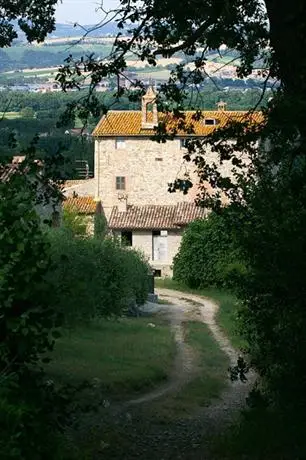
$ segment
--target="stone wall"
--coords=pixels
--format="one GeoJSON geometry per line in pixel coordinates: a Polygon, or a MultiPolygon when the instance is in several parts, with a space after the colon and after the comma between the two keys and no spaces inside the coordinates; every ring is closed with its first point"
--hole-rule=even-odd
{"type": "Polygon", "coordinates": [[[92,179],[75,181],[67,181],[69,182],[67,183],[72,182],[72,185],[67,185],[69,186],[64,187],[63,191],[65,196],[69,197],[74,196],[74,194],[78,195],[79,196],[89,196],[93,197],[95,196],[96,188],[96,178],[92,179]]]}
{"type": "MultiPolygon", "coordinates": [[[[168,183],[178,178],[183,179],[185,174],[189,173],[194,185],[198,182],[197,176],[194,171],[195,167],[193,163],[186,162],[182,159],[185,151],[181,146],[181,140],[177,139],[163,143],[158,143],[149,139],[141,138],[125,138],[124,147],[121,142],[116,149],[116,138],[104,138],[95,140],[95,162],[96,196],[102,199],[103,207],[108,218],[110,214],[111,207],[119,204],[118,195],[126,193],[128,197],[127,204],[140,205],[157,204],[161,205],[176,204],[183,201],[194,201],[196,193],[183,194],[178,192],[174,193],[168,193],[168,183]],[[116,176],[124,176],[126,180],[126,191],[116,190],[116,176]]],[[[231,176],[231,170],[232,166],[229,162],[225,162],[220,170],[231,176]]],[[[211,163],[217,160],[216,153],[209,152],[207,157],[211,163]]]]}

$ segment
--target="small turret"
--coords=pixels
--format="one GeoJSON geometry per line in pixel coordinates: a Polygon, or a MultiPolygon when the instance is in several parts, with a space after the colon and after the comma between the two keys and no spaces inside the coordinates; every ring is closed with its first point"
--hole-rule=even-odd
{"type": "Polygon", "coordinates": [[[151,129],[158,125],[158,116],[156,100],[156,95],[151,85],[149,87],[146,93],[142,98],[142,128],[145,129],[151,129]]]}

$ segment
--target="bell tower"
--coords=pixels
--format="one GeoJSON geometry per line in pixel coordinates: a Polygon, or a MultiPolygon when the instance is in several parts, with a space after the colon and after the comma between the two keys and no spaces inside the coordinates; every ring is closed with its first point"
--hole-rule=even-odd
{"type": "Polygon", "coordinates": [[[156,95],[152,87],[153,86],[149,86],[146,93],[142,98],[142,128],[145,129],[151,129],[158,125],[158,116],[156,100],[156,95]]]}
{"type": "Polygon", "coordinates": [[[218,102],[217,105],[218,111],[226,111],[227,104],[223,101],[222,100],[218,102]]]}

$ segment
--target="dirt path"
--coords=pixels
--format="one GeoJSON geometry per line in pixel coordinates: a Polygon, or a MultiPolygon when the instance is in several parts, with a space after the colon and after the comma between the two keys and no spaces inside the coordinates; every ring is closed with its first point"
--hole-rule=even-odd
{"type": "MultiPolygon", "coordinates": [[[[185,342],[183,324],[185,320],[194,320],[203,321],[209,328],[220,347],[229,358],[231,364],[236,363],[237,354],[226,337],[217,325],[215,318],[218,306],[213,300],[177,291],[158,288],[157,293],[161,299],[171,302],[171,305],[152,304],[147,307],[150,313],[164,314],[168,316],[177,346],[177,356],[168,382],[152,391],[117,407],[112,406],[100,415],[99,425],[103,426],[104,430],[101,436],[101,449],[90,458],[94,459],[131,460],[139,459],[146,460],[213,460],[210,450],[210,439],[234,421],[239,412],[245,405],[245,400],[253,382],[253,375],[247,384],[236,382],[229,384],[221,396],[207,407],[201,408],[193,415],[165,422],[161,418],[148,416],[148,408],[156,399],[162,403],[164,396],[178,392],[196,375],[197,365],[196,359],[190,346],[185,342]]],[[[151,317],[149,321],[155,321],[151,317]]]]}
{"type": "Polygon", "coordinates": [[[173,333],[177,351],[173,368],[170,373],[168,381],[156,389],[136,399],[129,401],[126,405],[132,405],[144,403],[160,398],[168,394],[177,392],[193,378],[196,373],[196,366],[194,354],[192,349],[185,341],[184,334],[183,321],[185,317],[186,308],[182,305],[157,305],[154,312],[158,313],[162,313],[168,316],[170,322],[170,326],[173,333]]]}
{"type": "MultiPolygon", "coordinates": [[[[201,417],[205,421],[205,426],[210,430],[218,428],[232,422],[236,417],[240,410],[245,407],[248,394],[254,383],[255,379],[255,375],[250,373],[247,384],[239,381],[235,382],[229,382],[228,386],[217,401],[212,401],[211,405],[203,409],[196,414],[195,418],[201,417]]],[[[238,355],[237,351],[233,348],[230,342],[216,323],[216,314],[218,310],[218,304],[209,298],[205,298],[195,295],[173,290],[163,289],[157,289],[158,295],[163,299],[169,299],[176,307],[186,309],[186,303],[188,309],[188,304],[192,303],[198,307],[200,314],[200,320],[208,326],[215,339],[218,343],[220,347],[229,358],[231,365],[235,365],[237,361],[238,355]]]]}

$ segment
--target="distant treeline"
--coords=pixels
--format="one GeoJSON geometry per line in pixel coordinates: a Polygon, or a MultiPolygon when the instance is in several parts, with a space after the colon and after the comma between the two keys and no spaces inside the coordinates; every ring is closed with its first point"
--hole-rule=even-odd
{"type": "MultiPolygon", "coordinates": [[[[0,93],[0,112],[10,111],[14,111],[18,112],[25,107],[31,107],[37,114],[37,118],[57,118],[64,109],[67,103],[77,99],[83,95],[82,92],[72,92],[66,93],[62,92],[38,93],[18,91],[4,91],[0,93]]],[[[261,98],[262,90],[258,88],[246,89],[217,89],[212,85],[207,85],[199,91],[190,91],[190,95],[185,102],[185,108],[189,109],[192,107],[208,110],[214,110],[218,102],[222,100],[228,104],[228,110],[247,110],[253,108],[261,98]]],[[[112,92],[105,92],[103,93],[97,93],[97,97],[105,105],[113,109],[124,110],[139,110],[141,106],[140,97],[137,102],[131,102],[127,96],[123,96],[120,100],[115,102],[114,96],[112,92]]],[[[267,91],[263,98],[261,104],[265,104],[267,100],[271,95],[270,91],[267,91]]]]}

